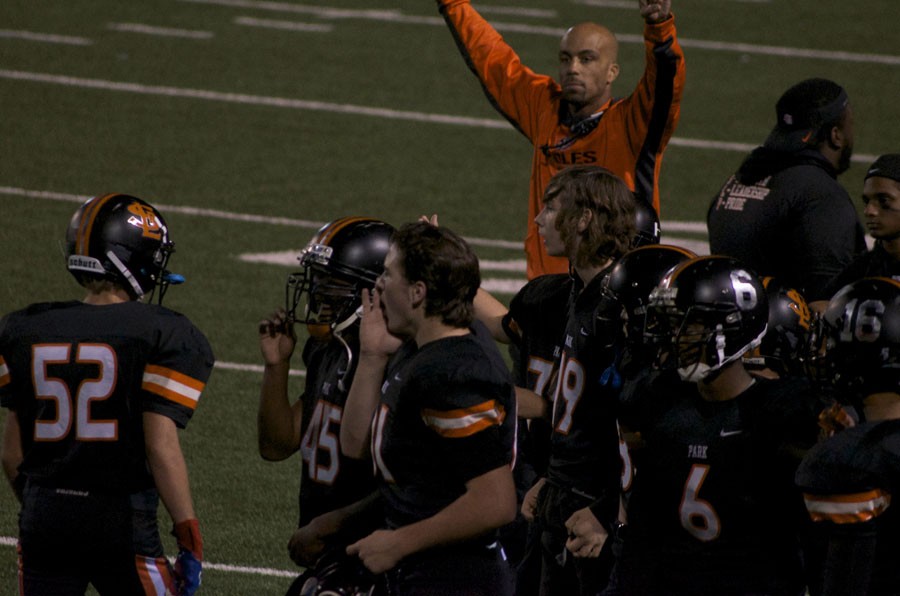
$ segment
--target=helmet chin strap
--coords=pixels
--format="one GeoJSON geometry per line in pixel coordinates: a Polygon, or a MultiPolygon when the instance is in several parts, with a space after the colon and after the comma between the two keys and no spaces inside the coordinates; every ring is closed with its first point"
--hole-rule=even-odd
{"type": "Polygon", "coordinates": [[[718,323],[715,333],[715,347],[717,358],[716,360],[718,364],[714,367],[702,362],[702,353],[701,358],[692,366],[678,368],[678,372],[680,377],[683,381],[697,383],[704,380],[712,380],[724,364],[726,364],[725,355],[726,340],[722,325],[718,323]]]}
{"type": "Polygon", "coordinates": [[[348,360],[347,367],[338,381],[337,385],[340,391],[345,391],[348,389],[345,384],[345,378],[350,370],[352,370],[353,358],[353,353],[348,343],[342,336],[342,332],[354,324],[360,319],[362,312],[362,305],[360,305],[352,314],[342,321],[335,324],[333,328],[333,336],[341,342],[346,352],[348,360]]]}
{"type": "Polygon", "coordinates": [[[717,376],[726,365],[739,359],[748,351],[760,345],[762,339],[765,334],[767,327],[751,342],[726,359],[725,355],[726,339],[723,329],[723,325],[719,324],[716,329],[715,344],[718,364],[714,366],[710,366],[700,361],[691,366],[679,368],[678,372],[682,380],[690,382],[711,381],[717,376]]]}
{"type": "Polygon", "coordinates": [[[726,362],[725,352],[726,340],[723,330],[723,326],[719,323],[716,328],[716,349],[717,361],[720,366],[726,362]]]}
{"type": "Polygon", "coordinates": [[[145,293],[130,271],[118,257],[111,251],[107,251],[106,255],[127,281],[138,298],[142,297],[145,293]]]}

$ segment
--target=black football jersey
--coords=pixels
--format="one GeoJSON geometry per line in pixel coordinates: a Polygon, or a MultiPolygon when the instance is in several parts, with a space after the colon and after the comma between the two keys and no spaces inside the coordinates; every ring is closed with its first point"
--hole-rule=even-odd
{"type": "Polygon", "coordinates": [[[551,381],[561,350],[573,280],[568,274],[556,274],[537,277],[526,284],[511,300],[508,313],[504,320],[504,324],[512,341],[519,347],[519,356],[513,367],[516,385],[529,389],[551,400],[553,387],[551,381]]]}
{"type": "Polygon", "coordinates": [[[603,514],[608,520],[617,516],[620,490],[629,483],[623,476],[623,470],[629,470],[627,449],[621,440],[617,422],[617,395],[619,388],[614,371],[621,324],[617,304],[613,313],[598,312],[605,308],[612,308],[612,304],[603,300],[603,279],[608,269],[598,275],[579,292],[577,288],[569,307],[554,394],[550,459],[547,478],[592,500],[603,500],[606,504],[603,514]]]}
{"type": "Polygon", "coordinates": [[[802,594],[804,579],[797,533],[805,521],[801,496],[792,483],[798,461],[797,446],[814,440],[817,430],[818,400],[806,384],[790,381],[758,380],[736,398],[715,403],[701,399],[695,383],[682,382],[673,370],[659,375],[632,406],[638,408],[630,419],[636,422],[645,443],[628,508],[629,532],[623,552],[626,593],[709,594],[802,594]]]}
{"type": "MultiPolygon", "coordinates": [[[[339,439],[344,407],[357,361],[351,362],[345,347],[337,338],[326,342],[310,339],[304,347],[303,358],[307,373],[304,393],[302,397],[302,437],[300,449],[302,466],[299,500],[301,527],[320,514],[348,505],[360,499],[374,490],[374,476],[369,462],[344,456],[340,451],[339,439]]],[[[344,338],[353,352],[358,354],[358,336],[348,333],[344,338]]]]}
{"type": "Polygon", "coordinates": [[[874,540],[874,555],[869,577],[859,577],[859,570],[850,564],[852,556],[833,558],[826,563],[830,572],[850,578],[854,585],[868,586],[868,594],[886,595],[900,593],[900,568],[895,561],[900,548],[900,511],[891,498],[900,494],[900,419],[876,422],[867,422],[838,432],[809,451],[797,472],[796,481],[803,492],[807,508],[813,520],[824,529],[826,536],[840,536],[845,540],[849,539],[859,546],[868,539],[874,540]]]}
{"type": "Polygon", "coordinates": [[[184,316],[160,306],[134,302],[97,306],[75,301],[37,304],[6,316],[0,325],[0,404],[18,413],[25,456],[19,471],[28,478],[50,486],[126,494],[154,486],[145,462],[142,414],[150,411],[170,418],[180,427],[185,427],[192,416],[213,367],[214,356],[205,336],[184,316]]]}
{"type": "Polygon", "coordinates": [[[408,345],[388,369],[381,391],[381,402],[374,416],[371,451],[385,505],[387,527],[397,528],[431,517],[461,496],[468,481],[503,465],[513,466],[514,454],[516,410],[512,381],[504,361],[492,339],[471,333],[430,342],[416,350],[408,345]]]}
{"type": "MultiPolygon", "coordinates": [[[[537,277],[526,284],[510,301],[509,311],[504,319],[504,326],[511,341],[513,378],[516,385],[531,390],[545,398],[548,404],[552,401],[555,375],[560,356],[573,280],[569,274],[551,274],[537,277]]],[[[549,460],[549,439],[551,430],[549,420],[542,418],[529,420],[527,425],[520,425],[518,462],[531,468],[536,475],[544,476],[549,460]]]]}

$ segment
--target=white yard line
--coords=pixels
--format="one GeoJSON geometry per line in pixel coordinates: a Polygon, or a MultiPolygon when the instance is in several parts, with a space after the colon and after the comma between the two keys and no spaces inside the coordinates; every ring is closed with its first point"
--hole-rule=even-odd
{"type": "MultiPolygon", "coordinates": [[[[288,226],[315,230],[327,223],[308,220],[250,214],[186,206],[157,204],[161,211],[172,213],[177,213],[251,223],[288,226]]],[[[81,195],[49,191],[33,190],[7,186],[0,186],[0,196],[9,196],[34,199],[54,200],[75,203],[82,203],[92,197],[88,195],[81,195]]],[[[472,237],[466,237],[467,242],[475,246],[491,247],[515,250],[522,250],[523,245],[521,241],[513,241],[472,237]]]]}
{"type": "Polygon", "coordinates": [[[155,36],[205,40],[210,39],[214,37],[214,33],[210,31],[177,29],[160,27],[136,23],[107,23],[107,29],[114,31],[143,34],[155,36]]]}
{"type": "Polygon", "coordinates": [[[93,41],[87,38],[61,35],[41,33],[22,30],[12,30],[0,29],[0,38],[17,39],[36,42],[62,44],[66,45],[87,46],[92,45],[93,41]]]}
{"type": "MultiPolygon", "coordinates": [[[[0,79],[5,79],[89,89],[128,93],[151,96],[159,96],[281,108],[287,109],[349,114],[387,119],[513,131],[511,125],[504,120],[438,114],[326,102],[177,87],[123,82],[23,71],[0,69],[0,79]]],[[[741,152],[750,152],[756,145],[743,143],[674,137],[670,141],[670,146],[741,152]]],[[[878,156],[866,154],[853,154],[853,162],[872,163],[878,156]]]]}
{"type": "MultiPolygon", "coordinates": [[[[303,569],[292,570],[288,570],[259,567],[255,567],[216,563],[203,561],[203,571],[211,570],[224,572],[277,577],[294,577],[300,574],[303,569]]],[[[17,543],[17,538],[9,536],[0,536],[0,546],[15,547],[17,543]]]]}
{"type": "Polygon", "coordinates": [[[243,16],[237,17],[232,21],[237,25],[293,31],[328,33],[334,30],[334,26],[330,24],[319,24],[267,19],[261,19],[243,16]]]}
{"type": "MultiPolygon", "coordinates": [[[[364,10],[338,9],[322,6],[292,4],[281,2],[245,0],[179,0],[185,2],[273,11],[278,12],[312,14],[322,18],[371,20],[375,21],[446,27],[444,20],[439,16],[406,15],[396,10],[364,10]]],[[[679,37],[680,44],[687,48],[699,48],[713,51],[768,55],[836,61],[857,62],[891,65],[900,65],[900,56],[890,55],[773,46],[683,38],[679,37]]],[[[491,22],[498,31],[526,33],[559,37],[565,32],[563,27],[537,26],[513,23],[491,22]]],[[[617,34],[616,37],[623,43],[643,43],[642,35],[617,34]]],[[[480,7],[485,13],[489,12],[491,8],[480,7]]],[[[637,3],[631,2],[631,8],[635,7],[637,3]]]]}

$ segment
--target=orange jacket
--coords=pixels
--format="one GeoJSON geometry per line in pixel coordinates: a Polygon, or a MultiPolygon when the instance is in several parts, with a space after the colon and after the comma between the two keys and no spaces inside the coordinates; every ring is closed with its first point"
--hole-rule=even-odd
{"type": "Polygon", "coordinates": [[[528,279],[544,274],[568,272],[568,259],[547,255],[534,220],[542,208],[543,192],[551,177],[565,167],[577,164],[602,165],[621,177],[636,194],[648,201],[659,211],[659,191],[658,184],[663,152],[677,124],[685,78],[684,56],[676,37],[674,17],[653,25],[644,25],[646,68],[637,86],[629,97],[608,102],[596,128],[587,134],[567,141],[572,136],[559,84],[549,76],[537,74],[522,64],[518,56],[486,20],[477,13],[468,0],[440,0],[440,9],[470,68],[479,79],[492,105],[533,144],[533,154],[529,196],[528,225],[525,245],[528,279]]]}

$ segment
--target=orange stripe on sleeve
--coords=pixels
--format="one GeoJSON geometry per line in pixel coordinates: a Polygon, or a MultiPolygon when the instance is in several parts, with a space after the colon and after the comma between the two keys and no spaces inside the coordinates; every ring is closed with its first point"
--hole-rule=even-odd
{"type": "Polygon", "coordinates": [[[814,521],[830,521],[837,524],[862,523],[873,519],[881,514],[889,507],[891,499],[890,493],[879,489],[864,492],[838,495],[816,495],[805,493],[804,498],[806,505],[811,517],[814,521]]]}
{"type": "Polygon", "coordinates": [[[139,555],[135,555],[135,562],[136,570],[145,594],[157,596],[163,596],[176,593],[173,577],[169,569],[168,562],[164,557],[156,558],[139,555]]]}
{"type": "Polygon", "coordinates": [[[153,374],[163,376],[181,384],[191,388],[199,392],[205,388],[205,383],[197,380],[189,376],[169,368],[156,365],[147,365],[145,368],[145,374],[153,374]]]}
{"type": "Polygon", "coordinates": [[[425,424],[440,435],[449,438],[460,438],[473,435],[488,427],[501,425],[505,418],[504,408],[493,399],[468,408],[464,408],[445,411],[430,409],[422,410],[421,415],[425,424]]]}
{"type": "Polygon", "coordinates": [[[145,369],[142,385],[143,389],[191,409],[195,409],[201,394],[206,384],[172,369],[156,365],[148,365],[145,369]]]}

